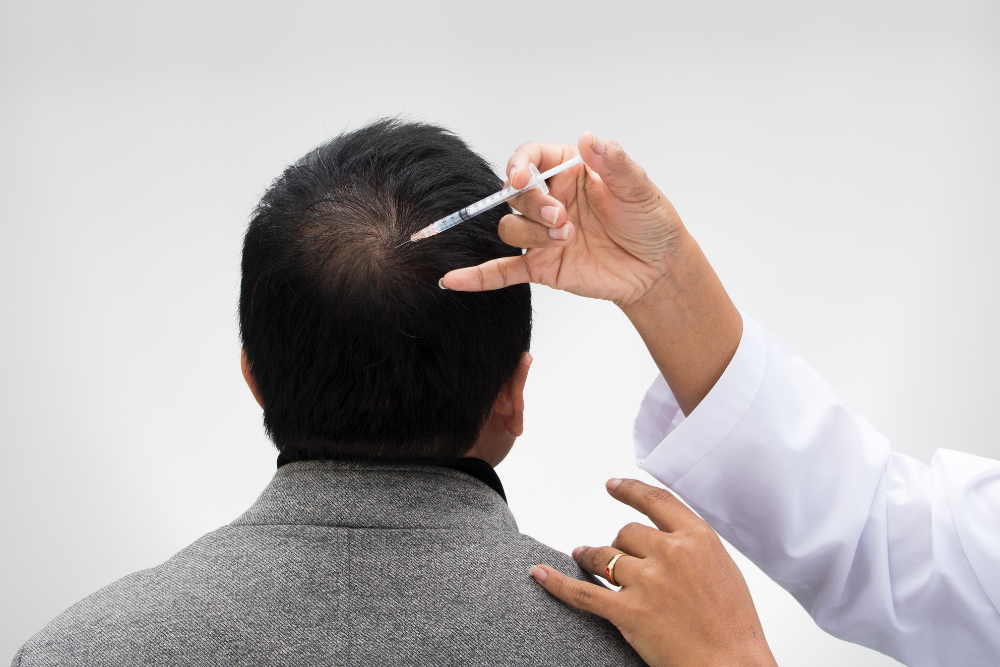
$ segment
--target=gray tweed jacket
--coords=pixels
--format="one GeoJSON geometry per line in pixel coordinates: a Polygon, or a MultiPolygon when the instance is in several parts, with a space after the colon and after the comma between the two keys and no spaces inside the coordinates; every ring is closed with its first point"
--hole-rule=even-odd
{"type": "Polygon", "coordinates": [[[474,477],[444,467],[327,462],[294,462],[281,467],[256,503],[233,523],[208,534],[161,565],[126,576],[69,608],[21,648],[12,665],[323,665],[638,665],[642,661],[609,623],[554,600],[528,576],[529,566],[542,561],[580,578],[587,578],[570,558],[519,533],[513,517],[498,494],[474,477]]]}

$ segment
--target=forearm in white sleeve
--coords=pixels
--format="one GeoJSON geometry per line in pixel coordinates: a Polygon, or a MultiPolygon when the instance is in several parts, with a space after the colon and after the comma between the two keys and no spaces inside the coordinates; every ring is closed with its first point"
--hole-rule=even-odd
{"type": "Polygon", "coordinates": [[[720,381],[686,419],[662,377],[658,377],[646,395],[634,426],[638,465],[679,494],[725,538],[804,605],[820,627],[838,637],[879,650],[909,665],[1000,665],[1000,462],[942,449],[935,454],[931,467],[890,450],[889,441],[848,404],[806,361],[744,315],[744,334],[736,354],[720,381]]]}

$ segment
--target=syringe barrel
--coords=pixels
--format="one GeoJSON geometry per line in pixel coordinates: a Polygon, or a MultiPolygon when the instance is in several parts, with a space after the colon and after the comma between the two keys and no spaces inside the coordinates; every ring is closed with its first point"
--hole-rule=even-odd
{"type": "Polygon", "coordinates": [[[411,236],[411,242],[435,235],[468,220],[517,196],[532,189],[538,188],[545,194],[549,193],[545,181],[541,179],[538,171],[534,164],[528,164],[531,177],[526,187],[517,190],[509,186],[460,210],[459,211],[439,220],[411,236]]]}
{"type": "Polygon", "coordinates": [[[461,210],[435,222],[433,226],[436,232],[439,233],[465,221],[470,217],[467,213],[468,207],[461,210]]]}

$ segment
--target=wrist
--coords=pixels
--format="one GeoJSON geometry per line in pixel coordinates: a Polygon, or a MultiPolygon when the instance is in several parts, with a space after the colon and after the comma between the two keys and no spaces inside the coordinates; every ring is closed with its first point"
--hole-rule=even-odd
{"type": "Polygon", "coordinates": [[[621,308],[644,341],[657,366],[673,392],[684,414],[689,414],[711,389],[722,374],[735,353],[742,335],[742,318],[696,241],[683,228],[664,272],[637,301],[621,308]]]}
{"type": "Polygon", "coordinates": [[[681,227],[663,253],[663,257],[655,262],[650,262],[650,273],[655,273],[654,267],[659,270],[659,275],[649,283],[643,292],[627,303],[617,303],[622,311],[635,323],[655,319],[665,304],[678,304],[678,298],[689,285],[693,276],[692,268],[697,268],[699,264],[700,247],[687,230],[681,227]]]}

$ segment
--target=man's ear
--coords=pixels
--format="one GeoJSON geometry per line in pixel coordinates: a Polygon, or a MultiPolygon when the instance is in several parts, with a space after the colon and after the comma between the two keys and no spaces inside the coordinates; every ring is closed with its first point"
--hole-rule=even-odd
{"type": "Polygon", "coordinates": [[[523,433],[524,389],[532,360],[531,354],[524,352],[513,374],[503,386],[494,407],[494,411],[503,415],[506,429],[512,436],[518,437],[523,433]]]}
{"type": "Polygon", "coordinates": [[[252,375],[251,368],[245,348],[241,352],[241,367],[243,376],[254,398],[262,410],[264,408],[263,403],[256,381],[252,375]]]}

